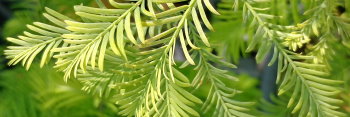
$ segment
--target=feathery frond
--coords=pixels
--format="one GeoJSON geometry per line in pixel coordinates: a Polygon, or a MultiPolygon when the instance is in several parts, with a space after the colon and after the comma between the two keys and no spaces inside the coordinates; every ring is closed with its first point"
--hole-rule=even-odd
{"type": "Polygon", "coordinates": [[[205,62],[206,61],[213,61],[221,63],[227,65],[225,66],[235,67],[235,66],[228,63],[222,62],[224,61],[219,60],[219,58],[203,50],[204,51],[200,51],[198,55],[201,62],[203,62],[198,65],[197,65],[195,69],[199,71],[198,72],[195,77],[192,83],[194,86],[199,87],[204,82],[209,82],[211,83],[210,88],[207,99],[206,100],[202,107],[202,109],[206,114],[210,109],[215,108],[212,116],[230,116],[228,117],[235,116],[239,116],[250,117],[253,115],[248,112],[252,110],[249,107],[253,105],[255,103],[251,102],[242,102],[234,100],[231,98],[242,91],[227,87],[225,83],[223,82],[228,81],[237,81],[238,79],[233,76],[229,75],[226,70],[222,70],[212,65],[205,62]]]}
{"type": "MultiPolygon", "coordinates": [[[[309,18],[300,24],[301,17],[294,17],[295,25],[280,25],[269,21],[280,17],[266,13],[270,8],[256,7],[268,5],[270,0],[231,0],[224,3],[232,3],[236,13],[228,9],[230,4],[220,4],[217,11],[209,0],[108,0],[108,9],[102,2],[98,1],[99,7],[93,7],[78,5],[74,7],[75,13],[82,20],[74,20],[48,8],[44,15],[53,25],[36,22],[32,25],[27,25],[31,32],[24,32],[24,36],[18,36],[18,38],[7,38],[18,46],[9,46],[5,53],[10,60],[9,64],[13,65],[21,62],[28,70],[36,56],[42,52],[41,66],[45,65],[52,58],[57,58],[55,68],[64,73],[64,80],[67,81],[71,77],[77,78],[84,86],[82,90],[97,95],[103,99],[110,99],[117,104],[120,110],[118,114],[122,116],[199,116],[204,113],[209,113],[210,109],[214,109],[212,116],[253,116],[249,107],[255,103],[235,101],[233,97],[241,91],[228,87],[226,81],[233,82],[239,80],[210,62],[217,63],[226,67],[234,68],[236,66],[226,62],[210,52],[211,43],[205,32],[206,28],[213,32],[215,27],[209,21],[205,9],[216,15],[224,14],[216,18],[222,20],[234,20],[246,22],[251,22],[247,29],[254,30],[254,37],[246,51],[251,51],[259,46],[256,58],[257,62],[261,63],[269,52],[273,49],[273,57],[269,64],[278,63],[278,70],[277,83],[279,87],[278,95],[291,92],[287,106],[293,115],[306,116],[345,116],[338,109],[337,105],[343,102],[335,97],[341,91],[336,87],[343,82],[327,79],[330,67],[326,65],[325,53],[329,53],[333,50],[327,50],[330,41],[341,34],[341,40],[346,46],[350,34],[347,30],[348,21],[333,14],[331,8],[335,6],[330,0],[314,0],[305,2],[308,10],[305,14],[309,18]],[[177,43],[181,47],[186,61],[181,64],[180,68],[195,64],[196,75],[192,81],[177,68],[174,56],[177,43]],[[204,102],[187,89],[201,87],[203,82],[208,82],[210,87],[204,102]],[[317,43],[310,50],[302,49],[313,40],[317,43]],[[203,112],[196,110],[196,106],[202,106],[203,112]],[[242,11],[243,16],[234,16],[242,11]]],[[[238,40],[232,42],[229,46],[238,45],[230,53],[235,56],[239,56],[241,51],[245,46],[244,33],[243,29],[238,40]]],[[[293,16],[297,16],[298,11],[292,11],[293,16]]],[[[292,1],[293,7],[297,6],[296,1],[292,1]]]]}
{"type": "Polygon", "coordinates": [[[39,22],[34,22],[33,25],[26,25],[32,31],[30,32],[25,31],[23,36],[18,36],[18,38],[7,38],[7,40],[17,45],[15,46],[9,46],[7,51],[5,49],[5,54],[10,61],[8,65],[13,65],[18,63],[22,61],[22,65],[26,67],[27,71],[29,69],[35,57],[41,52],[43,53],[42,56],[40,65],[41,67],[46,64],[50,60],[54,53],[50,50],[57,48],[61,44],[63,39],[61,36],[63,34],[69,33],[71,32],[63,28],[67,25],[60,20],[66,20],[71,19],[59,13],[48,8],[46,8],[47,13],[43,14],[49,21],[56,25],[56,26],[39,22]]]}
{"type": "MultiPolygon", "coordinates": [[[[264,18],[270,18],[275,17],[265,14],[261,14],[257,12],[253,6],[248,2],[244,2],[245,18],[252,17],[252,25],[257,25],[258,27],[256,32],[255,37],[264,37],[260,39],[254,39],[248,47],[248,51],[252,50],[257,44],[260,44],[260,48],[257,54],[256,58],[258,62],[261,62],[268,52],[273,48],[274,52],[273,58],[270,62],[270,65],[276,61],[278,61],[278,74],[276,82],[280,85],[279,90],[279,95],[281,95],[287,91],[291,89],[293,93],[290,99],[288,104],[288,108],[293,108],[292,113],[302,116],[345,116],[342,112],[337,111],[338,107],[333,105],[336,105],[342,103],[342,101],[334,97],[340,91],[335,86],[343,82],[334,80],[327,79],[328,74],[326,66],[321,64],[317,64],[309,63],[313,56],[308,56],[304,55],[285,49],[281,42],[283,38],[288,37],[293,37],[309,39],[306,34],[299,34],[287,33],[281,32],[275,29],[271,29],[264,20],[264,18]]],[[[290,43],[293,49],[297,44],[290,43]]]]}
{"type": "MultiPolygon", "coordinates": [[[[66,82],[71,75],[75,77],[84,84],[83,90],[98,95],[104,99],[110,97],[119,105],[121,110],[119,114],[125,116],[198,116],[200,115],[193,107],[203,102],[184,88],[191,86],[187,77],[173,67],[175,63],[174,57],[176,41],[178,38],[186,59],[186,64],[196,65],[196,62],[191,53],[198,53],[198,51],[209,53],[201,48],[209,47],[210,45],[202,26],[201,21],[208,29],[213,30],[213,28],[206,16],[204,9],[205,7],[214,14],[219,14],[214,8],[208,0],[194,0],[188,1],[188,5],[177,6],[174,4],[183,0],[168,1],[158,0],[142,0],[121,2],[109,0],[109,3],[114,9],[108,9],[102,6],[99,8],[78,5],[74,7],[76,15],[80,16],[83,21],[76,21],[57,13],[52,10],[47,11],[53,15],[44,14],[49,20],[66,29],[60,29],[46,25],[42,27],[51,31],[59,31],[60,33],[55,35],[62,43],[54,44],[49,46],[53,50],[46,50],[52,54],[47,59],[52,56],[57,59],[55,68],[57,68],[65,73],[64,77],[66,82]],[[97,65],[98,69],[94,69],[97,65]]],[[[220,108],[225,110],[226,115],[248,115],[244,113],[234,113],[237,111],[247,111],[247,109],[239,107],[249,103],[242,103],[234,101],[230,99],[236,91],[233,89],[226,90],[225,86],[218,81],[219,77],[217,72],[221,70],[210,65],[207,60],[202,58],[198,65],[212,66],[210,69],[199,71],[200,72],[206,71],[213,75],[210,79],[215,87],[215,92],[219,92],[218,95],[209,94],[211,98],[207,99],[212,100],[218,97],[222,101],[216,105],[225,104],[220,108]]],[[[44,36],[51,36],[51,33],[40,33],[44,36]]],[[[209,59],[221,63],[225,63],[220,60],[214,59],[209,59]]],[[[228,77],[232,77],[228,75],[224,75],[219,78],[228,77]]],[[[207,57],[215,58],[213,55],[207,57]]],[[[29,52],[28,55],[34,55],[29,52]]]]}

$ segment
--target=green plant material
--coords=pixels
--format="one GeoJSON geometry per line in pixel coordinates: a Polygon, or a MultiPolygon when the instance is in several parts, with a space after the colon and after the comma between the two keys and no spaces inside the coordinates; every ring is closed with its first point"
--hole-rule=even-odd
{"type": "Polygon", "coordinates": [[[244,34],[244,28],[236,25],[239,25],[243,22],[237,22],[231,21],[233,22],[216,23],[212,25],[216,28],[216,32],[212,33],[209,34],[209,38],[212,39],[211,42],[212,44],[219,56],[225,57],[227,60],[231,60],[235,63],[238,63],[241,56],[245,56],[246,42],[245,42],[243,34],[244,34]],[[216,38],[219,37],[222,35],[227,35],[227,36],[220,38],[216,38]],[[236,32],[234,33],[230,32],[232,31],[236,32]]]}
{"type": "Polygon", "coordinates": [[[9,20],[10,21],[7,21],[3,27],[2,36],[6,37],[13,36],[17,35],[24,31],[27,28],[22,26],[25,25],[29,23],[33,22],[33,17],[31,17],[25,14],[31,13],[33,12],[22,11],[24,12],[15,12],[14,17],[9,20]]]}
{"type": "Polygon", "coordinates": [[[92,3],[90,2],[94,0],[76,0],[67,1],[63,0],[53,1],[47,2],[47,0],[5,0],[5,2],[8,2],[13,3],[8,7],[13,11],[13,15],[10,20],[6,22],[3,28],[2,36],[7,37],[12,37],[20,34],[27,28],[23,26],[31,23],[34,21],[40,21],[46,23],[45,19],[39,16],[44,12],[44,8],[45,6],[56,9],[59,9],[59,12],[67,15],[72,16],[72,6],[78,4],[90,4],[92,3]]]}
{"type": "MultiPolygon", "coordinates": [[[[276,26],[278,27],[282,27],[286,29],[292,30],[291,32],[284,30],[285,32],[269,27],[269,23],[264,20],[275,17],[267,14],[257,12],[259,8],[253,7],[248,1],[244,3],[244,14],[247,21],[249,17],[252,21],[252,25],[256,25],[258,27],[255,35],[257,37],[264,37],[264,39],[256,39],[249,45],[248,50],[252,50],[258,42],[260,45],[256,58],[258,62],[262,62],[263,58],[272,47],[274,50],[274,54],[270,64],[277,61],[278,65],[278,74],[276,83],[280,85],[278,95],[282,95],[287,91],[291,91],[292,93],[288,103],[287,107],[293,109],[291,113],[301,116],[345,116],[345,114],[339,111],[337,106],[343,102],[335,97],[340,91],[337,87],[343,82],[340,81],[327,79],[328,74],[327,67],[324,65],[307,62],[315,58],[312,56],[307,56],[296,53],[296,49],[293,49],[298,44],[281,42],[282,39],[292,37],[297,39],[304,38],[304,40],[308,40],[311,33],[307,32],[308,27],[302,27],[300,35],[295,31],[301,29],[285,26],[276,26]],[[292,51],[284,48],[282,44],[291,44],[292,47],[292,51]]],[[[313,33],[317,36],[320,34],[319,30],[317,26],[312,26],[313,33]]],[[[332,4],[327,1],[317,2],[319,5],[332,4]]],[[[302,44],[308,42],[298,41],[302,44]]],[[[318,15],[318,17],[322,17],[322,15],[318,15]]],[[[310,19],[313,20],[314,16],[310,19]]]]}
{"type": "MultiPolygon", "coordinates": [[[[235,66],[224,62],[215,56],[210,54],[205,48],[210,46],[201,24],[201,20],[205,22],[206,26],[210,29],[211,25],[205,18],[204,6],[208,8],[212,13],[218,14],[208,0],[192,0],[186,5],[176,7],[174,4],[181,1],[149,1],[143,0],[124,2],[109,0],[109,4],[115,9],[100,8],[78,5],[74,7],[77,15],[81,17],[82,21],[76,21],[49,8],[45,8],[47,13],[43,15],[51,22],[46,24],[38,22],[35,22],[27,27],[35,34],[26,32],[24,36],[19,36],[19,38],[8,38],[8,40],[19,46],[9,46],[9,49],[4,51],[8,58],[12,60],[9,63],[11,66],[20,62],[28,69],[36,56],[42,52],[41,66],[47,64],[52,57],[57,59],[55,67],[65,73],[64,78],[66,82],[71,77],[75,77],[84,84],[84,90],[94,94],[97,94],[104,99],[108,97],[119,105],[119,115],[126,116],[197,116],[201,115],[194,108],[204,102],[184,89],[191,86],[189,79],[174,67],[174,53],[176,40],[179,38],[187,60],[185,64],[212,66],[207,61],[214,61],[230,67],[235,66]],[[209,58],[199,61],[194,62],[195,54],[199,52],[200,57],[204,51],[209,58]],[[188,43],[193,48],[188,51],[185,50],[188,43]]],[[[226,97],[231,96],[233,89],[228,92],[224,92],[226,88],[213,79],[209,82],[219,86],[215,91],[224,93],[217,96],[231,105],[223,105],[224,111],[226,116],[235,115],[250,115],[240,111],[247,111],[247,109],[242,110],[235,108],[241,106],[248,107],[250,103],[235,101],[226,97]],[[234,107],[227,108],[234,105],[234,107]]],[[[217,68],[210,68],[205,71],[213,74],[217,74],[222,71],[217,68]]],[[[220,77],[230,77],[228,74],[220,77]]],[[[198,73],[204,72],[199,70],[198,73]]]]}
{"type": "Polygon", "coordinates": [[[238,75],[232,74],[235,76],[240,80],[237,82],[231,82],[227,81],[227,83],[230,83],[226,86],[233,86],[237,87],[237,89],[242,91],[243,93],[242,95],[238,95],[234,97],[235,99],[240,100],[252,100],[257,101],[262,97],[262,93],[258,88],[260,82],[259,82],[257,78],[251,77],[251,76],[247,74],[242,74],[238,75]]]}
{"type": "Polygon", "coordinates": [[[248,32],[247,31],[243,24],[242,18],[240,14],[242,12],[238,11],[236,12],[232,10],[232,6],[233,2],[231,1],[223,1],[218,4],[218,12],[222,15],[213,16],[213,26],[215,30],[215,32],[210,32],[208,35],[209,39],[212,44],[214,49],[218,54],[218,55],[223,57],[228,60],[235,62],[233,63],[238,63],[241,56],[245,56],[245,52],[247,43],[245,38],[248,38],[244,35],[248,32]]]}
{"type": "Polygon", "coordinates": [[[260,100],[259,107],[257,108],[261,109],[261,116],[264,117],[290,117],[292,116],[288,113],[291,113],[292,110],[287,108],[287,103],[289,99],[290,94],[287,95],[279,96],[278,97],[273,95],[270,96],[271,101],[263,100],[265,99],[260,100]]]}
{"type": "Polygon", "coordinates": [[[332,12],[337,4],[329,0],[303,0],[299,3],[305,6],[304,16],[298,16],[300,10],[294,4],[287,4],[285,0],[281,3],[274,0],[230,0],[237,13],[232,13],[226,4],[217,9],[207,0],[130,0],[118,1],[110,0],[105,3],[97,1],[99,7],[92,7],[81,5],[74,6],[75,14],[81,18],[71,18],[49,8],[45,8],[44,16],[50,23],[35,22],[31,25],[26,25],[31,30],[16,38],[7,38],[16,46],[9,46],[5,53],[10,60],[9,65],[14,65],[20,63],[28,69],[36,57],[41,55],[41,66],[47,64],[52,57],[56,59],[55,68],[64,73],[64,80],[68,82],[72,76],[83,84],[83,90],[99,96],[103,100],[109,100],[115,102],[118,106],[118,115],[125,116],[198,116],[202,115],[219,116],[242,116],[246,117],[256,115],[251,107],[255,103],[235,100],[235,95],[240,93],[236,86],[231,87],[229,82],[236,82],[238,79],[219,67],[210,63],[216,63],[221,66],[232,68],[236,66],[221,59],[229,59],[237,60],[241,50],[245,49],[245,37],[251,38],[246,51],[253,51],[257,49],[256,62],[263,63],[270,50],[274,49],[272,59],[269,64],[278,63],[278,74],[276,83],[279,85],[278,96],[289,92],[287,108],[293,111],[289,114],[294,116],[346,116],[338,109],[343,100],[337,98],[342,82],[328,77],[331,69],[327,62],[326,53],[331,54],[327,49],[329,43],[333,38],[348,47],[349,32],[347,19],[337,16],[332,12]],[[217,29],[226,36],[227,32],[221,30],[236,31],[235,35],[222,42],[229,46],[216,47],[211,38],[217,38],[213,32],[208,39],[204,31],[205,27],[210,30],[216,30],[217,25],[227,25],[219,23],[212,25],[207,16],[205,8],[215,15],[224,14],[218,17],[219,20],[233,20],[226,24],[235,25],[239,22],[250,24],[250,26],[225,27],[217,29]],[[178,68],[175,63],[174,56],[177,43],[181,46],[186,60],[178,68]],[[191,70],[196,74],[192,79],[179,69],[191,66],[196,66],[191,70]],[[204,99],[189,91],[206,87],[210,90],[201,90],[206,93],[204,99]],[[219,54],[227,58],[219,57],[211,53],[212,47],[220,51],[227,49],[219,54]],[[277,10],[284,6],[291,6],[293,14],[289,15],[287,10],[277,10]],[[241,13],[244,15],[237,17],[229,15],[241,13]],[[287,17],[294,17],[293,21],[286,21],[287,17]],[[237,39],[234,41],[227,40],[233,38],[237,39]]]}
{"type": "Polygon", "coordinates": [[[7,117],[7,116],[16,117],[46,117],[48,116],[53,117],[72,116],[76,117],[99,116],[110,116],[115,115],[113,111],[117,111],[115,106],[113,103],[106,101],[102,101],[96,96],[88,95],[84,94],[84,92],[80,90],[81,86],[78,82],[73,80],[67,84],[62,80],[62,74],[58,73],[54,70],[49,70],[46,66],[45,69],[41,69],[35,66],[30,71],[26,71],[22,68],[17,68],[10,71],[2,72],[0,76],[0,87],[2,88],[0,91],[0,116],[7,117]]]}
{"type": "Polygon", "coordinates": [[[350,62],[348,59],[350,52],[348,48],[335,40],[331,40],[327,42],[332,49],[332,51],[338,56],[332,56],[332,60],[331,58],[328,63],[333,70],[331,72],[331,78],[344,81],[344,87],[342,91],[339,95],[340,99],[342,99],[344,102],[341,107],[347,114],[348,116],[350,113],[350,106],[349,89],[348,91],[350,84],[349,80],[350,72],[350,68],[349,66],[350,62]]]}

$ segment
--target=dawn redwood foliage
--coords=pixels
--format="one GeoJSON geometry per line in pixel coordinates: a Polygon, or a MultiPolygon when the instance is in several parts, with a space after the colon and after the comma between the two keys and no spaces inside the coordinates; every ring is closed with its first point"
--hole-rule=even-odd
{"type": "Polygon", "coordinates": [[[49,8],[45,8],[46,13],[42,14],[50,23],[35,22],[27,26],[29,31],[25,31],[23,35],[14,38],[10,37],[6,39],[14,44],[5,51],[10,65],[21,64],[28,70],[36,57],[40,59],[40,66],[47,64],[51,59],[55,59],[55,69],[64,73],[64,80],[68,82],[70,78],[75,78],[83,84],[83,90],[114,102],[118,108],[118,115],[125,116],[165,116],[200,116],[206,114],[216,117],[225,117],[238,116],[242,117],[259,116],[260,113],[253,108],[254,101],[246,102],[233,99],[240,91],[229,86],[226,82],[235,82],[239,80],[222,67],[236,68],[236,66],[223,60],[222,57],[212,54],[211,50],[224,50],[224,58],[236,61],[243,47],[245,52],[257,51],[256,60],[259,63],[263,62],[269,53],[273,53],[269,65],[276,63],[278,72],[276,83],[278,84],[278,96],[283,97],[288,115],[321,117],[334,116],[347,116],[339,108],[343,101],[338,98],[343,81],[329,77],[332,69],[329,60],[338,55],[332,48],[332,44],[339,43],[346,47],[350,47],[350,21],[344,14],[337,11],[337,5],[350,4],[349,0],[222,0],[217,7],[207,0],[110,0],[105,3],[96,0],[99,7],[93,7],[81,5],[74,6],[75,13],[81,19],[71,18],[49,8]],[[219,40],[214,37],[207,38],[207,31],[216,31],[207,13],[215,14],[220,22],[227,22],[239,19],[244,23],[236,25],[247,27],[243,32],[249,39],[249,44],[246,49],[242,42],[247,40],[243,38],[227,38],[219,41],[226,42],[230,49],[213,46],[211,40],[219,40]],[[176,44],[180,46],[186,61],[181,62],[174,60],[176,44]],[[201,99],[192,92],[203,86],[209,87],[206,93],[206,99],[201,99]],[[196,76],[188,76],[180,70],[184,68],[191,68],[196,76]]]}

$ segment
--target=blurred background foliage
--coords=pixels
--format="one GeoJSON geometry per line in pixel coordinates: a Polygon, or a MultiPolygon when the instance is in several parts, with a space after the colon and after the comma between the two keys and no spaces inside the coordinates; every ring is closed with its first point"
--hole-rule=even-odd
{"type": "Polygon", "coordinates": [[[113,116],[117,110],[113,104],[109,102],[105,102],[101,100],[96,96],[88,95],[84,93],[81,89],[82,85],[73,79],[68,83],[63,82],[62,78],[62,74],[56,72],[55,70],[49,69],[49,67],[40,68],[37,66],[28,71],[23,68],[19,67],[11,70],[3,71],[0,76],[0,86],[3,88],[0,92],[0,116],[3,117],[95,117],[97,116],[102,117],[106,117],[113,116]]]}
{"type": "MultiPolygon", "coordinates": [[[[26,29],[25,25],[35,21],[46,22],[41,16],[44,6],[54,9],[70,17],[76,17],[73,13],[73,5],[82,4],[92,6],[97,6],[93,0],[1,0],[0,5],[2,14],[0,18],[0,62],[0,117],[94,117],[115,116],[118,110],[113,103],[100,99],[96,96],[87,94],[80,90],[83,87],[73,79],[68,84],[63,82],[62,75],[49,67],[40,68],[36,64],[27,72],[21,66],[15,67],[8,67],[4,58],[3,51],[7,43],[3,37],[13,37],[21,33],[26,29]]],[[[250,40],[253,34],[242,20],[242,16],[240,12],[235,12],[232,8],[232,4],[231,0],[222,0],[221,2],[212,0],[217,3],[218,11],[223,15],[210,17],[215,31],[207,34],[214,48],[213,53],[223,57],[228,61],[238,64],[238,69],[234,69],[232,73],[241,80],[238,82],[227,82],[227,86],[234,86],[245,93],[234,97],[239,100],[246,101],[255,101],[259,102],[256,106],[263,116],[272,117],[286,117],[290,110],[285,109],[288,98],[275,96],[276,91],[274,82],[263,82],[267,80],[274,81],[275,73],[268,69],[265,63],[257,65],[254,59],[254,53],[247,54],[245,51],[250,40]]],[[[350,115],[350,52],[349,48],[337,42],[333,42],[330,46],[337,55],[329,59],[329,65],[331,66],[332,78],[345,81],[343,92],[338,96],[344,100],[343,110],[350,115]]],[[[274,15],[282,16],[281,18],[277,18],[272,21],[278,24],[285,24],[289,25],[304,19],[296,15],[298,11],[288,11],[287,7],[291,7],[295,6],[287,0],[273,0],[275,1],[271,8],[280,10],[272,10],[274,15]]],[[[341,4],[335,11],[342,17],[350,17],[350,3],[346,0],[344,0],[344,5],[341,4]]],[[[209,87],[203,87],[193,92],[204,100],[207,94],[200,94],[209,87]]],[[[186,68],[182,71],[192,79],[195,74],[186,68]]],[[[304,2],[308,0],[300,0],[304,2]]]]}

